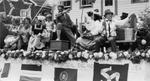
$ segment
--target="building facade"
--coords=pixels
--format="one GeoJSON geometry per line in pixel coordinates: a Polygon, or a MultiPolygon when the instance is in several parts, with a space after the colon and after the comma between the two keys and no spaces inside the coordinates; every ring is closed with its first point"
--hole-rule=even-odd
{"type": "Polygon", "coordinates": [[[85,18],[86,12],[91,11],[95,9],[98,9],[99,11],[98,13],[101,15],[103,15],[105,10],[108,9],[109,9],[117,15],[121,15],[123,13],[121,12],[131,13],[135,13],[137,14],[144,10],[146,8],[150,6],[150,0],[94,0],[95,2],[92,3],[91,1],[93,0],[60,0],[62,2],[60,3],[64,5],[66,9],[69,8],[71,8],[71,12],[70,10],[69,14],[74,23],[80,23],[85,21],[85,18]]]}

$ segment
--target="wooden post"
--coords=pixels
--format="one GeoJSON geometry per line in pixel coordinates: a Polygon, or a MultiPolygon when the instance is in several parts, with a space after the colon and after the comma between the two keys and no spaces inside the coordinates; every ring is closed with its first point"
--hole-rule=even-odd
{"type": "Polygon", "coordinates": [[[104,4],[103,6],[103,0],[101,0],[101,15],[103,15],[103,10],[104,6],[103,8],[104,4]]]}
{"type": "Polygon", "coordinates": [[[115,15],[118,15],[118,0],[115,0],[115,15]]]}

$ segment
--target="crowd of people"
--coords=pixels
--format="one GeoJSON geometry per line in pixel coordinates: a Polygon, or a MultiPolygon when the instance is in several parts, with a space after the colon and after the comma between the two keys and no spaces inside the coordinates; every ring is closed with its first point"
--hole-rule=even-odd
{"type": "Polygon", "coordinates": [[[135,25],[131,25],[134,23],[132,22],[137,22],[136,15],[134,14],[123,13],[123,14],[120,18],[120,19],[115,18],[113,12],[110,11],[110,9],[106,9],[108,10],[105,10],[105,12],[104,16],[100,16],[100,15],[94,12],[87,12],[87,14],[90,18],[89,21],[86,22],[82,25],[87,28],[86,29],[84,32],[82,30],[81,38],[80,36],[77,40],[77,43],[83,48],[87,48],[89,50],[99,51],[103,49],[103,47],[109,48],[110,46],[110,50],[116,52],[118,48],[116,44],[117,34],[117,29],[120,28],[135,28],[135,25]]]}
{"type": "Polygon", "coordinates": [[[7,37],[6,35],[4,40],[3,40],[5,44],[4,48],[7,49],[13,49],[11,50],[17,49],[34,50],[43,49],[47,49],[50,45],[50,40],[67,40],[69,39],[72,45],[75,44],[75,38],[72,32],[73,28],[73,24],[71,20],[69,14],[68,16],[67,11],[64,11],[64,7],[61,5],[59,5],[58,8],[58,15],[57,13],[54,21],[52,18],[52,14],[45,11],[39,13],[39,15],[37,16],[32,20],[29,18],[28,17],[24,18],[14,18],[10,16],[4,20],[3,19],[3,23],[4,23],[7,24],[7,31],[8,29],[7,37]],[[7,23],[5,22],[6,20],[7,22],[9,18],[11,24],[8,25],[8,22],[7,23]],[[67,38],[65,37],[66,35],[67,37],[67,38]],[[65,36],[63,35],[66,34],[65,36]]]}
{"type": "Polygon", "coordinates": [[[137,22],[136,15],[134,14],[123,13],[123,14],[120,18],[115,20],[113,12],[112,13],[109,9],[105,10],[105,12],[104,16],[100,16],[96,11],[91,11],[87,12],[88,18],[89,18],[86,22],[82,23],[79,27],[75,26],[74,25],[70,17],[67,13],[70,10],[64,10],[64,6],[60,5],[58,7],[58,14],[56,14],[55,20],[52,20],[52,16],[51,14],[47,14],[41,15],[41,14],[34,18],[33,23],[30,18],[24,18],[21,23],[17,24],[16,21],[17,20],[12,19],[12,25],[11,25],[8,27],[9,33],[5,38],[4,40],[5,44],[4,48],[9,49],[24,49],[29,50],[44,49],[48,48],[50,44],[50,40],[62,40],[67,37],[70,42],[70,46],[77,49],[81,50],[85,50],[100,51],[104,47],[111,47],[111,50],[115,52],[117,51],[117,47],[116,43],[117,31],[116,33],[117,28],[130,27],[137,29],[136,28],[135,24],[137,24],[137,22]],[[75,35],[75,33],[77,37],[78,36],[76,39],[75,35]],[[65,36],[61,34],[63,34],[64,32],[65,36]]]}

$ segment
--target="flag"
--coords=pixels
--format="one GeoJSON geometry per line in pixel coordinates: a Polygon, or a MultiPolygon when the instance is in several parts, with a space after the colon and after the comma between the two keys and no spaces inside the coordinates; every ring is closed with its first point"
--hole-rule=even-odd
{"type": "Polygon", "coordinates": [[[128,71],[128,67],[129,65],[128,64],[122,65],[118,65],[106,64],[102,64],[94,63],[94,70],[93,81],[127,81],[128,71]]]}
{"type": "Polygon", "coordinates": [[[41,71],[42,67],[42,65],[38,65],[26,64],[22,64],[21,69],[21,70],[25,70],[36,71],[41,71]]]}
{"type": "Polygon", "coordinates": [[[10,67],[10,63],[5,63],[4,66],[1,76],[1,78],[7,78],[9,73],[10,67]]]}
{"type": "Polygon", "coordinates": [[[77,69],[61,68],[55,68],[55,76],[54,81],[77,81],[77,69]]]}
{"type": "Polygon", "coordinates": [[[41,81],[41,78],[35,77],[24,76],[20,76],[20,80],[18,81],[41,81]]]}
{"type": "Polygon", "coordinates": [[[30,64],[22,64],[21,67],[21,72],[20,81],[41,81],[42,73],[42,65],[30,64]]]}

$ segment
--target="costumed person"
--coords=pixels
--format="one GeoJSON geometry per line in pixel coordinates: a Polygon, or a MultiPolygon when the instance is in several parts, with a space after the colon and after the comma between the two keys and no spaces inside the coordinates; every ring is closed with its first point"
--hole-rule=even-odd
{"type": "Polygon", "coordinates": [[[22,48],[26,50],[28,45],[29,39],[31,35],[31,29],[32,31],[31,27],[32,29],[31,23],[31,19],[29,18],[25,18],[23,21],[22,25],[19,27],[19,32],[18,30],[19,36],[20,38],[19,43],[21,47],[22,48]]]}
{"type": "Polygon", "coordinates": [[[79,49],[94,51],[96,52],[100,51],[100,47],[103,46],[103,45],[105,41],[105,38],[103,34],[104,27],[103,29],[102,22],[100,20],[101,16],[100,18],[100,15],[96,14],[92,14],[91,16],[91,12],[86,13],[92,18],[92,21],[90,23],[90,27],[88,26],[89,24],[87,24],[85,25],[86,29],[83,33],[82,35],[81,33],[81,37],[79,37],[76,41],[77,45],[81,48],[79,49]]]}
{"type": "Polygon", "coordinates": [[[14,49],[21,49],[21,45],[19,44],[20,36],[18,32],[19,32],[20,19],[17,19],[13,18],[11,19],[12,23],[9,27],[9,29],[8,27],[9,32],[4,41],[5,43],[5,44],[4,48],[13,50],[14,49]]]}
{"type": "Polygon", "coordinates": [[[6,47],[9,46],[11,47],[12,46],[16,44],[18,49],[27,49],[28,42],[31,30],[31,22],[30,18],[26,18],[22,21],[24,22],[18,27],[17,26],[17,30],[16,28],[13,32],[15,32],[16,35],[15,36],[9,35],[8,35],[4,41],[6,42],[6,47]],[[7,45],[8,40],[13,41],[8,44],[10,45],[7,45]]]}
{"type": "Polygon", "coordinates": [[[46,18],[46,23],[45,21],[46,28],[45,32],[48,32],[48,36],[46,36],[50,39],[52,39],[53,33],[54,32],[56,32],[56,27],[55,29],[54,22],[52,20],[52,15],[47,15],[46,18]]]}
{"type": "Polygon", "coordinates": [[[46,16],[46,20],[45,25],[46,25],[46,29],[43,30],[45,31],[41,34],[44,36],[44,41],[47,48],[50,44],[50,40],[52,40],[53,36],[53,35],[56,31],[56,27],[53,21],[52,20],[52,15],[50,14],[46,16]]]}
{"type": "Polygon", "coordinates": [[[42,34],[44,30],[45,28],[46,30],[46,27],[44,23],[43,22],[45,18],[44,16],[37,16],[34,21],[35,21],[35,23],[32,27],[32,34],[29,40],[28,47],[27,51],[28,50],[32,50],[39,49],[43,49],[45,46],[43,42],[42,41],[42,34]]]}
{"type": "Polygon", "coordinates": [[[59,5],[58,8],[58,14],[56,14],[56,19],[57,25],[56,26],[57,32],[56,30],[57,34],[57,39],[55,40],[61,40],[62,38],[61,37],[61,33],[63,33],[63,31],[69,40],[70,40],[72,46],[74,44],[76,39],[75,38],[75,37],[72,32],[71,29],[73,27],[73,23],[71,19],[70,18],[70,17],[67,13],[69,10],[64,11],[64,6],[63,5],[59,5]]]}
{"type": "Polygon", "coordinates": [[[121,18],[121,20],[115,20],[115,21],[117,28],[117,39],[115,40],[121,40],[125,42],[123,43],[119,43],[118,46],[119,44],[119,49],[122,50],[129,50],[133,51],[135,48],[134,42],[136,39],[137,25],[137,18],[136,14],[132,13],[131,13],[128,15],[127,13],[123,12],[121,18]]]}

